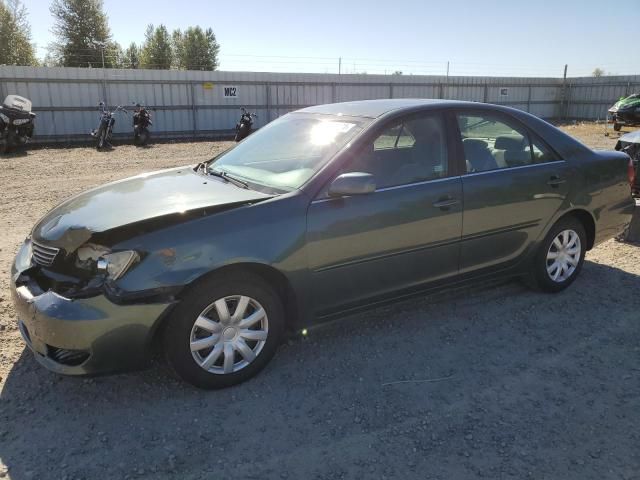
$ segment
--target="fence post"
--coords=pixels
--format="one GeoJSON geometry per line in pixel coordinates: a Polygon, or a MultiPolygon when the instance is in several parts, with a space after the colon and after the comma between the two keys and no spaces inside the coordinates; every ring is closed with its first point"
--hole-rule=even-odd
{"type": "Polygon", "coordinates": [[[531,106],[532,88],[532,87],[529,83],[528,87],[528,91],[527,106],[527,112],[530,113],[531,106]]]}
{"type": "Polygon", "coordinates": [[[332,89],[332,103],[336,103],[336,84],[334,81],[331,85],[332,89]]]}
{"type": "Polygon", "coordinates": [[[394,93],[393,85],[391,82],[389,85],[389,98],[392,99],[393,97],[393,91],[394,93]]]}
{"type": "Polygon", "coordinates": [[[271,118],[271,114],[270,93],[270,84],[266,83],[265,87],[266,101],[266,123],[269,123],[271,118]]]}
{"type": "Polygon", "coordinates": [[[106,74],[106,69],[102,68],[102,93],[103,101],[104,101],[107,108],[109,107],[109,102],[107,96],[106,74]]]}
{"type": "Polygon", "coordinates": [[[194,140],[197,135],[197,117],[195,97],[195,82],[191,82],[191,100],[192,118],[192,122],[193,132],[192,134],[194,138],[194,140]]]}
{"type": "Polygon", "coordinates": [[[486,82],[484,85],[483,99],[483,103],[487,103],[488,97],[488,85],[486,82]]]}
{"type": "Polygon", "coordinates": [[[567,86],[566,81],[568,64],[565,64],[564,69],[563,81],[562,86],[561,99],[560,118],[562,118],[566,119],[566,104],[567,86]]]}

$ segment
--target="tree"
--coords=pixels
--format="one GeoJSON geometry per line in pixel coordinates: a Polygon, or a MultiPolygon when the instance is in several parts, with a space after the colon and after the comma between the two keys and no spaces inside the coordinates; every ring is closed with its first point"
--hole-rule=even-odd
{"type": "Polygon", "coordinates": [[[104,12],[102,0],[53,0],[50,10],[54,18],[53,34],[58,38],[49,47],[51,55],[57,65],[76,67],[102,67],[104,55],[104,66],[110,68],[116,65],[114,54],[109,54],[113,47],[107,16],[104,12]]]}
{"type": "Polygon", "coordinates": [[[142,68],[155,69],[170,69],[172,65],[173,53],[171,38],[166,27],[162,24],[155,28],[150,23],[145,33],[145,41],[142,47],[140,57],[140,64],[142,68]]]}
{"type": "Polygon", "coordinates": [[[137,69],[140,64],[140,51],[138,47],[134,41],[129,46],[124,53],[124,64],[125,68],[137,69]]]}
{"type": "Polygon", "coordinates": [[[203,31],[201,27],[197,26],[195,27],[189,27],[183,34],[179,29],[174,31],[172,36],[175,56],[175,66],[180,69],[193,70],[206,70],[213,71],[219,66],[218,59],[218,55],[220,47],[211,28],[203,31]]]}
{"type": "Polygon", "coordinates": [[[403,72],[398,70],[392,73],[393,76],[399,76],[403,75],[403,72]]]}
{"type": "Polygon", "coordinates": [[[30,26],[27,19],[27,12],[20,0],[0,0],[0,64],[13,65],[37,65],[34,48],[31,42],[31,35],[30,26]]]}
{"type": "Polygon", "coordinates": [[[602,69],[598,67],[597,69],[596,67],[592,73],[592,76],[597,77],[602,77],[605,73],[606,72],[602,69]]]}

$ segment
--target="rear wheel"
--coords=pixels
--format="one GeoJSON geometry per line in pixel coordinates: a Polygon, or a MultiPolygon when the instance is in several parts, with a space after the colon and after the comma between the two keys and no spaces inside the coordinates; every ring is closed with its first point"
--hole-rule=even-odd
{"type": "Polygon", "coordinates": [[[614,123],[613,127],[614,131],[620,131],[622,126],[620,123],[614,123]]]}
{"type": "Polygon", "coordinates": [[[270,286],[258,277],[247,274],[234,274],[226,277],[217,276],[200,283],[191,289],[172,313],[164,333],[164,349],[169,364],[179,377],[197,387],[207,389],[223,388],[243,382],[258,373],[266,365],[276,352],[284,327],[284,312],[280,298],[270,286]]]}
{"type": "Polygon", "coordinates": [[[564,290],[573,282],[578,275],[583,265],[587,242],[585,230],[581,222],[574,218],[567,218],[561,220],[553,226],[539,247],[534,261],[533,278],[535,285],[541,290],[554,293],[564,290]]]}

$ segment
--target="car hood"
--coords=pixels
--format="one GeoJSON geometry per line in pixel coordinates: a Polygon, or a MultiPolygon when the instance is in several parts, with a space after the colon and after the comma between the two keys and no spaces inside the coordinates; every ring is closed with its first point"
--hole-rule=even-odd
{"type": "Polygon", "coordinates": [[[74,250],[87,241],[95,234],[117,230],[121,232],[128,225],[145,225],[148,229],[165,227],[198,216],[206,215],[267,199],[270,195],[247,189],[240,188],[219,178],[200,175],[189,166],[144,174],[107,184],[68,199],[53,209],[38,222],[32,231],[32,239],[69,251],[74,250]]]}

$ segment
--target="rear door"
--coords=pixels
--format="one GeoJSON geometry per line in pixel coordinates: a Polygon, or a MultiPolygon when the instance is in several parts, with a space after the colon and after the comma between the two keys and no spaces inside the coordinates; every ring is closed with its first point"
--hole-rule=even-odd
{"type": "Polygon", "coordinates": [[[548,222],[560,208],[568,193],[567,164],[540,139],[527,130],[520,122],[505,114],[484,110],[455,112],[459,133],[459,146],[464,155],[466,170],[462,177],[464,196],[464,209],[460,265],[461,273],[487,267],[491,267],[517,260],[539,236],[548,222]]]}
{"type": "Polygon", "coordinates": [[[450,167],[447,129],[441,114],[424,114],[395,121],[385,127],[338,173],[355,172],[371,173],[376,179],[377,190],[371,194],[337,198],[330,198],[322,194],[311,203],[308,212],[308,248],[316,312],[320,314],[361,302],[372,297],[381,297],[401,289],[415,287],[425,282],[455,275],[458,270],[459,244],[462,225],[462,187],[460,177],[450,167]]]}

